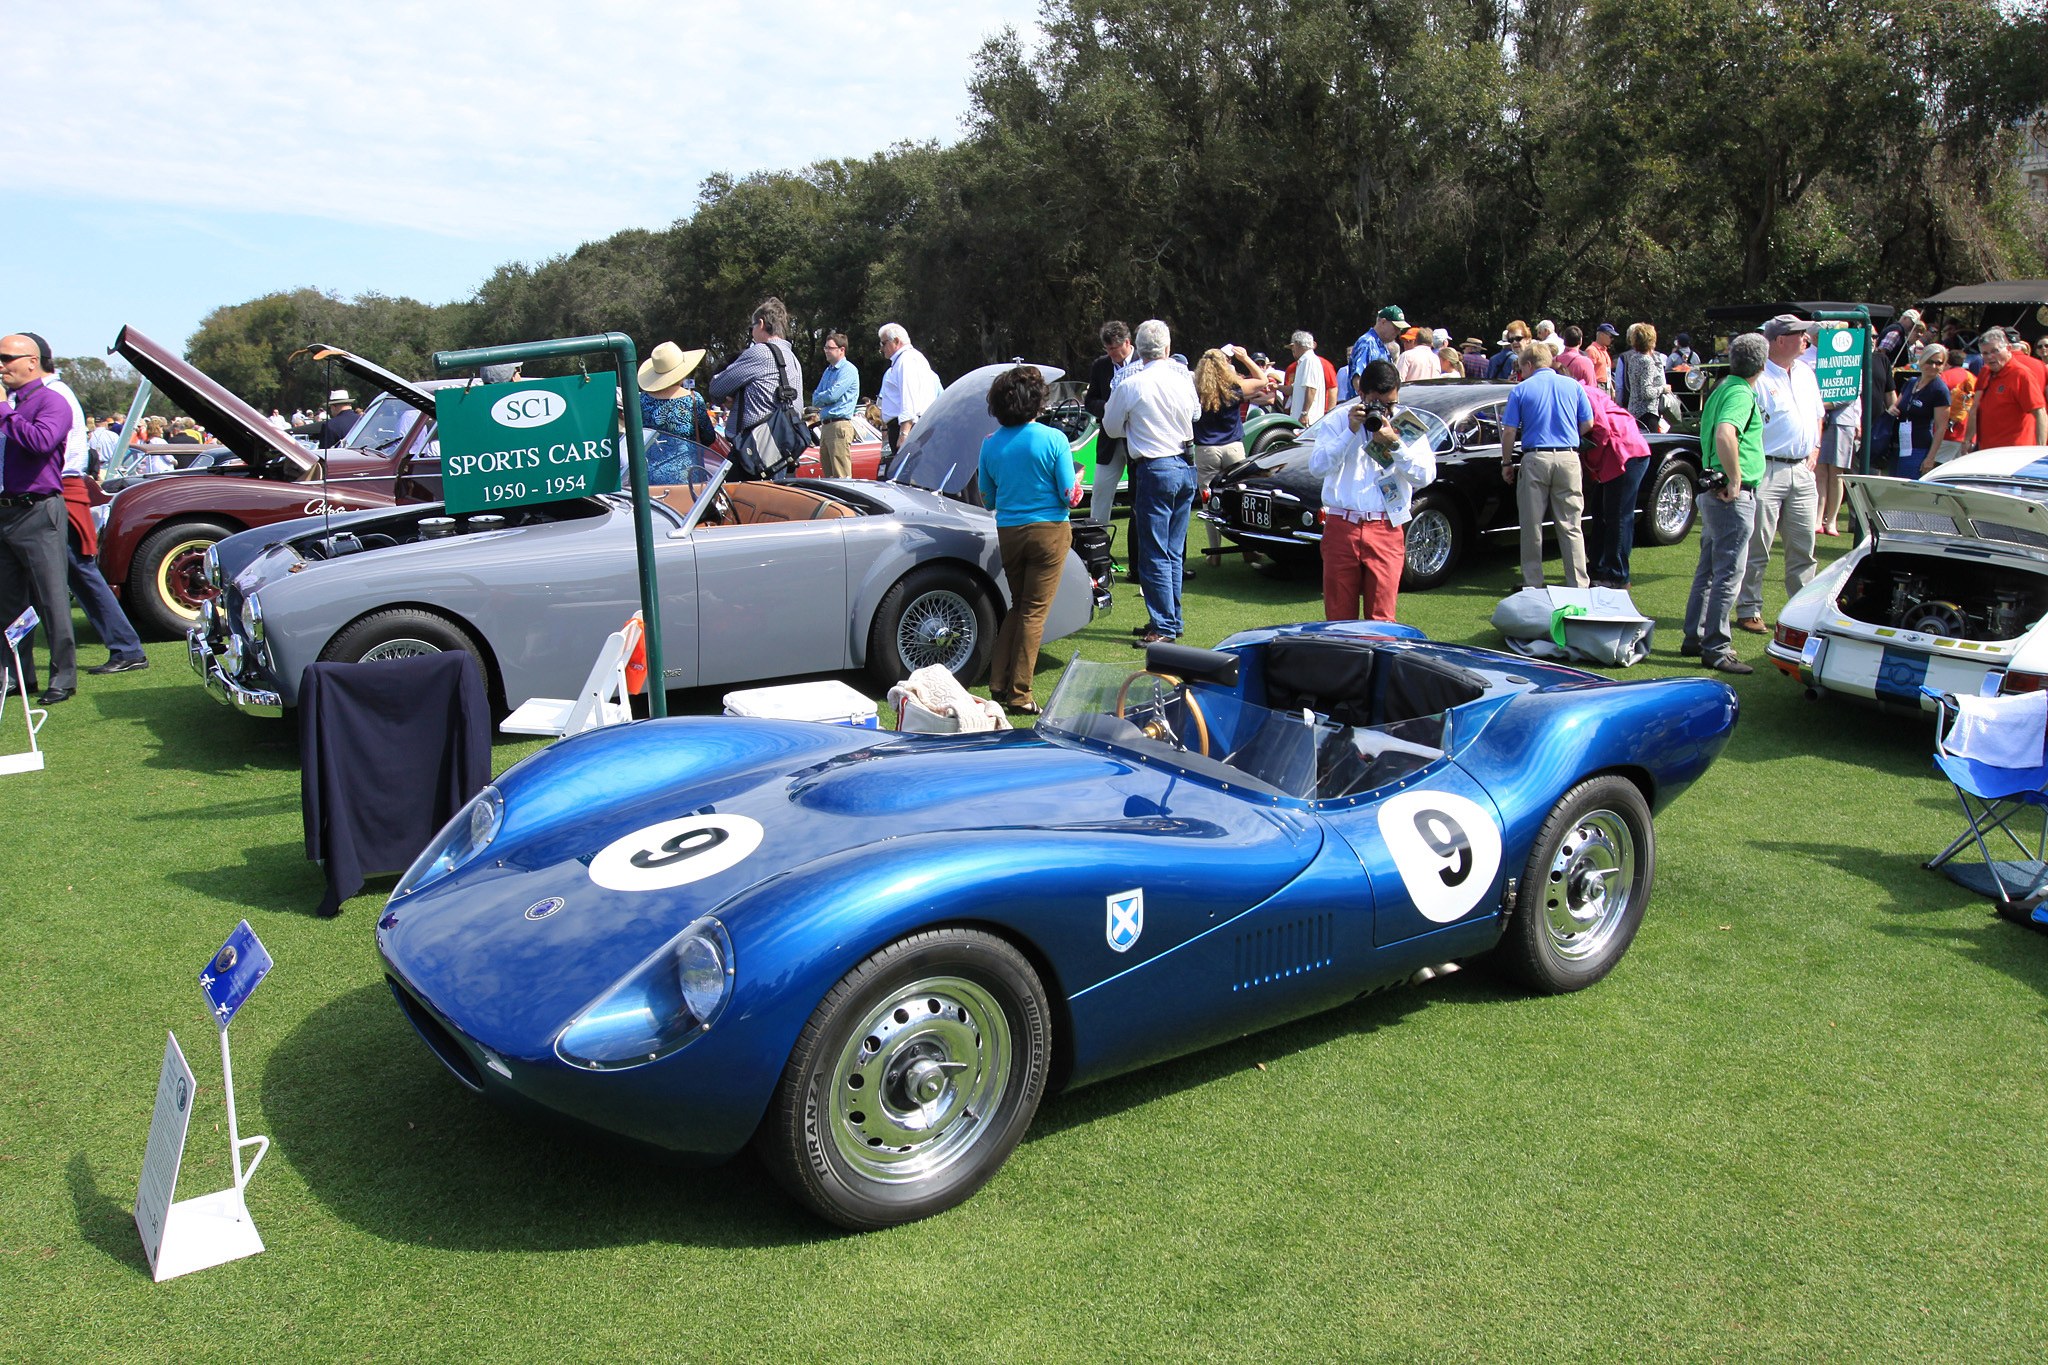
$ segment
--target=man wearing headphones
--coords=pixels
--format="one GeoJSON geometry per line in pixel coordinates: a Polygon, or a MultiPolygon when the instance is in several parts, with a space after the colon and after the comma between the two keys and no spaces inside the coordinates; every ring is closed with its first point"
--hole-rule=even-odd
{"type": "Polygon", "coordinates": [[[72,633],[66,557],[66,515],[61,478],[72,414],[63,397],[45,382],[54,371],[48,342],[33,334],[13,334],[0,339],[0,377],[12,405],[0,411],[0,437],[5,439],[4,459],[0,459],[0,623],[10,623],[33,604],[47,634],[50,652],[50,685],[36,700],[45,707],[69,699],[76,691],[75,644],[72,633]]]}

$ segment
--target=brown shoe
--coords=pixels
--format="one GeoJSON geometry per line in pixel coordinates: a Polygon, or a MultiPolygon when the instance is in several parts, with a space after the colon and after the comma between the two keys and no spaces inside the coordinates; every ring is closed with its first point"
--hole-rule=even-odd
{"type": "Polygon", "coordinates": [[[1747,675],[1755,673],[1754,667],[1741,660],[1731,651],[1703,661],[1706,667],[1720,672],[1737,675],[1747,675]]]}
{"type": "Polygon", "coordinates": [[[1761,618],[1754,617],[1739,619],[1734,623],[1736,628],[1750,633],[1761,634],[1771,633],[1761,618]]]}

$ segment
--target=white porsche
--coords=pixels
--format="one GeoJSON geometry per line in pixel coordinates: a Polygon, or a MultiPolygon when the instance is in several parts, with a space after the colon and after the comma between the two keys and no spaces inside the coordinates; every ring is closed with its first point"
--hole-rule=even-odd
{"type": "Polygon", "coordinates": [[[1772,663],[1818,697],[1840,692],[1897,707],[1933,710],[1921,687],[1966,695],[2026,692],[2048,684],[2048,460],[2048,446],[1997,447],[1952,460],[1915,481],[1849,474],[1847,496],[1863,531],[1859,545],[1816,576],[1783,610],[1767,651],[1772,663]]]}

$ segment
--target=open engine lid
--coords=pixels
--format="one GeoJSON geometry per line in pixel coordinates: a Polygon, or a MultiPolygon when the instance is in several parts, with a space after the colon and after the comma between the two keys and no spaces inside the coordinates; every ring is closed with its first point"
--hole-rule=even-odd
{"type": "Polygon", "coordinates": [[[2048,505],[2020,496],[1938,483],[1870,475],[1844,475],[1848,495],[1859,518],[1878,541],[1908,536],[1934,542],[1981,545],[1984,549],[2025,556],[2048,563],[2048,505]]]}
{"type": "Polygon", "coordinates": [[[332,360],[347,372],[364,382],[387,392],[421,413],[432,415],[434,411],[434,400],[430,393],[388,370],[353,353],[325,343],[316,343],[291,354],[287,362],[295,362],[304,356],[319,361],[332,360]]]}
{"type": "Polygon", "coordinates": [[[231,391],[132,327],[123,327],[112,347],[148,380],[254,470],[262,470],[280,457],[303,474],[317,466],[316,458],[231,391]]]}

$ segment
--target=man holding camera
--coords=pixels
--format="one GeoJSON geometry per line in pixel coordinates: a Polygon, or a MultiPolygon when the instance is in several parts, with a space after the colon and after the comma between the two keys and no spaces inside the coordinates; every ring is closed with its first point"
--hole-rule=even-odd
{"type": "Polygon", "coordinates": [[[1325,519],[1321,544],[1326,619],[1396,620],[1398,589],[1405,562],[1405,524],[1409,521],[1414,492],[1435,480],[1436,458],[1426,438],[1402,442],[1396,424],[1400,378],[1395,362],[1381,357],[1368,363],[1353,381],[1361,399],[1327,414],[1316,426],[1308,470],[1323,479],[1322,500],[1325,519]]]}
{"type": "Polygon", "coordinates": [[[1526,587],[1544,587],[1542,528],[1547,513],[1555,527],[1566,588],[1588,586],[1585,546],[1581,522],[1584,507],[1583,476],[1579,453],[1580,440],[1593,425],[1593,411],[1585,387],[1553,370],[1556,356],[1549,342],[1531,341],[1524,346],[1517,368],[1519,379],[1502,412],[1502,478],[1517,487],[1523,581],[1526,587]]]}
{"type": "Polygon", "coordinates": [[[1749,549],[1756,513],[1755,486],[1766,472],[1763,439],[1765,420],[1752,387],[1767,363],[1766,341],[1756,332],[1736,337],[1730,348],[1729,375],[1706,397],[1700,424],[1705,470],[1697,503],[1701,528],[1699,557],[1689,597],[1680,655],[1701,655],[1704,666],[1738,676],[1755,670],[1733,653],[1730,621],[1749,549]]]}

